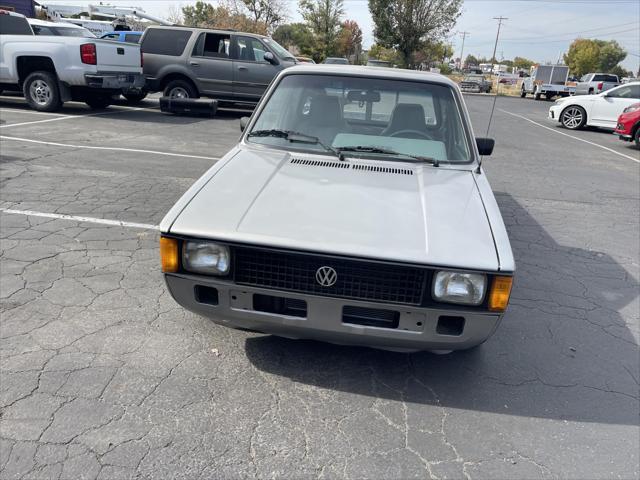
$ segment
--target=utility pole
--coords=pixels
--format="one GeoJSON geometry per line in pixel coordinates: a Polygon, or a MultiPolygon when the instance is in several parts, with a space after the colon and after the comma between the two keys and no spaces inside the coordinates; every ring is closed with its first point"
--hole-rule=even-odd
{"type": "Polygon", "coordinates": [[[463,31],[458,33],[462,36],[462,44],[460,57],[461,59],[460,64],[460,68],[464,70],[464,57],[463,55],[464,51],[464,47],[466,36],[470,35],[470,32],[463,31]]]}
{"type": "Polygon", "coordinates": [[[507,19],[509,18],[500,16],[498,17],[493,17],[494,20],[498,20],[498,28],[492,58],[492,72],[493,74],[495,56],[496,54],[498,41],[499,39],[499,35],[502,23],[505,20],[509,20],[507,19]]]}

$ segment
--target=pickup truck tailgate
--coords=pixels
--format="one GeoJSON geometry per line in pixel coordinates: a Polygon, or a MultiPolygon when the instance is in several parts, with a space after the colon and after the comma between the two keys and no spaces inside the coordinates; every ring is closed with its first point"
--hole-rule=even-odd
{"type": "Polygon", "coordinates": [[[97,60],[97,70],[103,72],[121,72],[142,73],[140,48],[139,45],[98,39],[91,42],[96,44],[97,60]]]}

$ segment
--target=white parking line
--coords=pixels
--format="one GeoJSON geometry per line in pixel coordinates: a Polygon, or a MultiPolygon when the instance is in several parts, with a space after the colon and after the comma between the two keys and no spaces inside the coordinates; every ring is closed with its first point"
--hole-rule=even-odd
{"type": "Polygon", "coordinates": [[[596,143],[562,132],[539,123],[532,120],[524,116],[517,114],[502,109],[498,109],[502,112],[512,116],[520,118],[547,130],[551,131],[557,134],[561,135],[580,141],[605,150],[609,152],[631,160],[636,163],[640,163],[639,159],[624,154],[612,149],[596,143]]]}
{"type": "Polygon", "coordinates": [[[152,230],[159,230],[159,226],[155,225],[140,223],[97,218],[62,214],[40,212],[28,210],[20,210],[0,208],[0,212],[11,214],[41,217],[56,219],[60,219],[86,223],[91,223],[123,227],[136,228],[152,230]]]}
{"type": "Polygon", "coordinates": [[[0,135],[0,139],[5,140],[38,144],[62,147],[70,148],[98,150],[115,151],[139,153],[188,158],[194,158],[215,161],[219,160],[219,157],[212,157],[178,153],[149,150],[118,147],[108,147],[100,146],[78,145],[29,139],[25,138],[0,135]]]}
{"type": "MultiPolygon", "coordinates": [[[[135,107],[117,106],[115,110],[86,114],[74,115],[65,115],[55,118],[10,124],[0,125],[0,128],[8,128],[42,123],[81,118],[120,113],[126,113],[131,111],[148,110],[155,110],[155,109],[143,107],[135,107]]],[[[24,110],[16,109],[14,109],[21,112],[24,110]]]]}
{"type": "Polygon", "coordinates": [[[67,117],[72,115],[56,113],[52,112],[42,112],[36,111],[17,108],[0,108],[0,114],[5,113],[14,112],[12,113],[25,114],[42,115],[46,116],[67,117]]]}

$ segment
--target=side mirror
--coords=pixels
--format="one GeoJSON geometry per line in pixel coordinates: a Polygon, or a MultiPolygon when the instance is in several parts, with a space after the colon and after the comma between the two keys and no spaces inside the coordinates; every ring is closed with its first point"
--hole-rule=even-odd
{"type": "Polygon", "coordinates": [[[246,117],[246,116],[240,118],[240,130],[243,132],[248,124],[250,119],[250,117],[246,117]]]}
{"type": "Polygon", "coordinates": [[[263,58],[268,62],[272,64],[276,64],[277,63],[274,55],[270,52],[265,52],[263,58]]]}
{"type": "Polygon", "coordinates": [[[490,138],[476,138],[476,142],[479,153],[482,156],[490,156],[493,151],[495,143],[494,139],[490,138]]]}

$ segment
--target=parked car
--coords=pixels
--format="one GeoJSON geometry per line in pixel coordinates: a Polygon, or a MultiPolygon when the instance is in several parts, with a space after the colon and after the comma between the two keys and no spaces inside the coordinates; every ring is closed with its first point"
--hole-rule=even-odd
{"type": "Polygon", "coordinates": [[[113,94],[134,94],[140,92],[144,85],[140,49],[138,45],[120,44],[95,38],[60,36],[35,36],[26,18],[16,13],[0,10],[0,89],[22,91],[30,107],[36,110],[48,112],[58,110],[65,101],[74,100],[83,101],[93,108],[104,108],[110,104],[113,94]]]}
{"type": "Polygon", "coordinates": [[[618,135],[621,140],[628,141],[635,141],[636,148],[640,148],[640,103],[635,103],[624,109],[622,113],[618,118],[614,133],[618,135]]]}
{"type": "Polygon", "coordinates": [[[590,73],[583,76],[577,84],[575,95],[584,95],[589,94],[589,95],[601,93],[617,86],[621,84],[617,75],[597,73],[590,73]]]}
{"type": "Polygon", "coordinates": [[[57,22],[52,22],[29,18],[27,20],[35,35],[56,36],[66,36],[90,38],[96,38],[96,36],[86,28],[71,23],[57,22]]]}
{"type": "Polygon", "coordinates": [[[615,129],[618,118],[625,108],[640,101],[640,81],[615,87],[601,94],[576,96],[557,100],[549,110],[549,118],[558,121],[565,127],[569,129],[579,129],[585,126],[591,126],[609,129],[615,129]]]}
{"type": "Polygon", "coordinates": [[[485,75],[477,74],[467,74],[460,83],[460,87],[463,92],[484,93],[489,93],[492,88],[492,82],[486,79],[485,75]]]}
{"type": "Polygon", "coordinates": [[[366,65],[368,66],[383,67],[388,68],[392,67],[392,66],[391,62],[382,60],[374,59],[368,59],[366,65]]]}
{"type": "Polygon", "coordinates": [[[103,34],[100,38],[112,40],[122,42],[135,43],[139,43],[143,33],[142,31],[116,31],[103,34]]]}
{"type": "Polygon", "coordinates": [[[321,63],[326,64],[334,64],[345,65],[349,65],[349,62],[347,58],[341,57],[328,57],[321,63]]]}
{"type": "Polygon", "coordinates": [[[163,91],[164,96],[182,98],[211,97],[226,101],[256,104],[278,71],[296,64],[294,56],[272,39],[260,35],[233,31],[180,27],[153,26],[146,29],[141,40],[141,46],[144,57],[144,69],[148,91],[163,91]]]}
{"type": "Polygon", "coordinates": [[[524,78],[521,88],[521,98],[525,98],[529,94],[533,95],[535,100],[540,100],[543,94],[548,101],[557,96],[565,97],[575,93],[575,87],[567,84],[569,72],[569,67],[564,65],[540,65],[532,69],[530,77],[524,78]]]}
{"type": "Polygon", "coordinates": [[[317,63],[312,59],[314,58],[303,56],[296,56],[295,58],[298,63],[309,63],[313,64],[317,63]]]}
{"type": "Polygon", "coordinates": [[[469,349],[483,342],[494,332],[507,308],[515,265],[505,226],[479,157],[492,153],[492,139],[474,139],[469,116],[457,84],[445,77],[422,72],[354,66],[295,66],[280,72],[250,118],[239,121],[244,132],[237,144],[182,196],[161,222],[161,263],[168,289],[179,304],[222,325],[284,336],[405,351],[469,349]]]}

